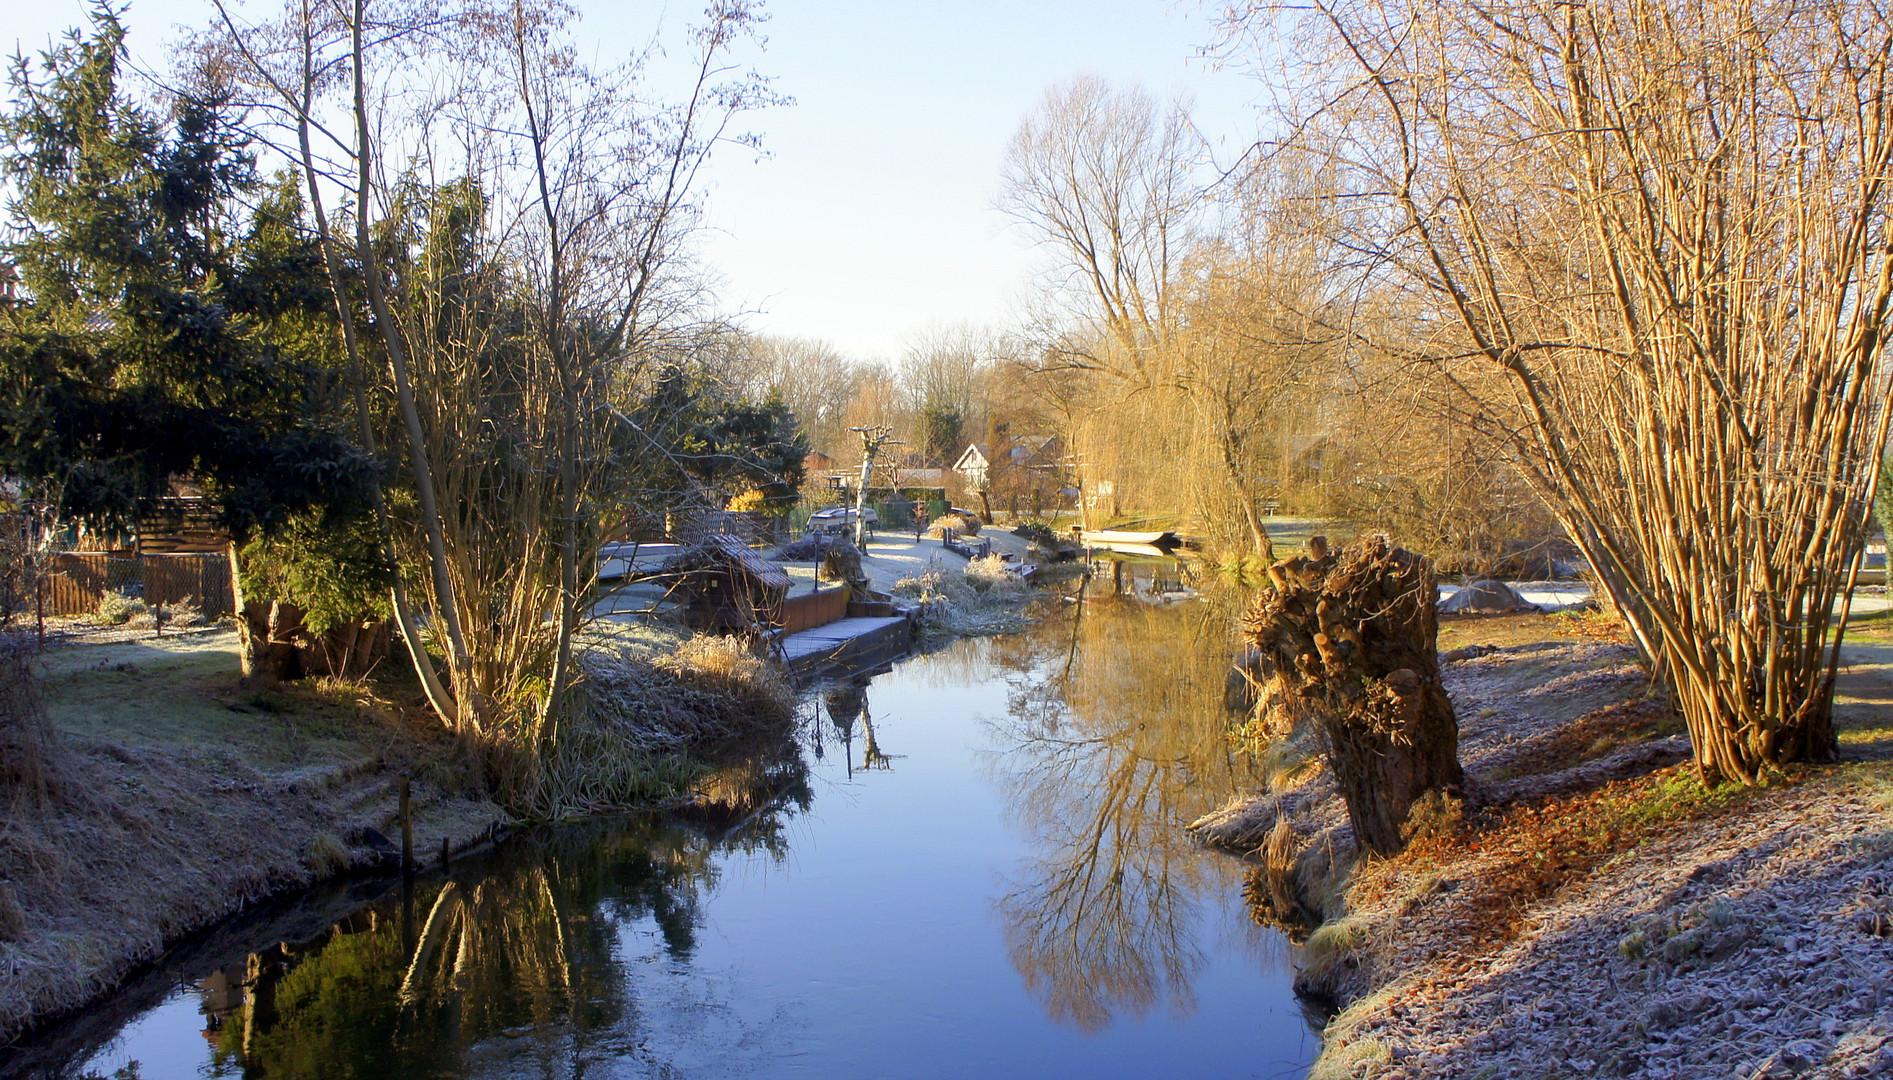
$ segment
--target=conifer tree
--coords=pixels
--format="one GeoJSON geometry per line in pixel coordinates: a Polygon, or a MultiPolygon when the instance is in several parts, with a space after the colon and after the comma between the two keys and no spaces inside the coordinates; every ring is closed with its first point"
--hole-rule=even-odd
{"type": "Polygon", "coordinates": [[[11,70],[12,107],[0,119],[0,167],[12,188],[10,235],[0,251],[18,278],[0,323],[0,472],[53,499],[60,517],[100,524],[130,523],[183,476],[200,482],[236,536],[278,528],[296,511],[361,503],[373,465],[337,432],[337,389],[322,365],[320,320],[330,319],[316,248],[301,224],[301,203],[293,183],[269,187],[257,177],[254,157],[222,102],[179,96],[163,114],[130,99],[118,86],[126,30],[114,10],[95,8],[90,36],[75,31],[34,64],[21,57],[11,70]]]}

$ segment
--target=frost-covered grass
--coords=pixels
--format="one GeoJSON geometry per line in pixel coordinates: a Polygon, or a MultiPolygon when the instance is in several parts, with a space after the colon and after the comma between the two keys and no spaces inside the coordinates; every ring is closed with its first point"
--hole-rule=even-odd
{"type": "Polygon", "coordinates": [[[996,556],[971,561],[963,570],[932,561],[921,572],[899,580],[893,585],[893,594],[920,601],[922,632],[936,636],[950,636],[1012,633],[1024,630],[1029,622],[1024,609],[1034,592],[996,556]]]}

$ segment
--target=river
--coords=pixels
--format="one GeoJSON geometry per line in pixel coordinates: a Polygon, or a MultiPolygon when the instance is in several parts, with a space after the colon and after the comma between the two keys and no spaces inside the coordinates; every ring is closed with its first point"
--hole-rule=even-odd
{"type": "Polygon", "coordinates": [[[19,1048],[13,1075],[73,1077],[686,1077],[935,1078],[1300,1077],[1319,1046],[1289,988],[1292,948],[1246,916],[1240,863],[1196,848],[1179,826],[1220,803],[1246,775],[1246,760],[1229,752],[1220,705],[1228,619],[1200,602],[1161,605],[1108,597],[1064,605],[1027,635],[965,640],[807,697],[798,744],[733,764],[710,785],[707,806],[686,818],[631,818],[532,831],[412,884],[353,882],[247,917],[168,957],[160,969],[82,1018],[19,1048]]]}

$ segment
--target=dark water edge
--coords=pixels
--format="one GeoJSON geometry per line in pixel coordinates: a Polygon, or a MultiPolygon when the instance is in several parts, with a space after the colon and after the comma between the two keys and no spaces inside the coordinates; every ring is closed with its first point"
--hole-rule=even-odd
{"type": "Polygon", "coordinates": [[[1291,947],[1246,918],[1239,862],[1197,849],[1179,825],[1222,802],[1247,767],[1228,747],[1220,706],[1228,621],[1198,604],[1157,606],[1109,597],[1075,605],[1027,635],[956,642],[877,677],[827,684],[807,697],[799,745],[734,763],[711,783],[695,816],[635,816],[529,831],[405,886],[398,878],[337,883],[246,915],[184,944],[99,1006],[0,1053],[3,1077],[108,1077],[136,1061],[138,1077],[438,1077],[1301,1076],[1319,1046],[1289,988],[1291,947]]]}

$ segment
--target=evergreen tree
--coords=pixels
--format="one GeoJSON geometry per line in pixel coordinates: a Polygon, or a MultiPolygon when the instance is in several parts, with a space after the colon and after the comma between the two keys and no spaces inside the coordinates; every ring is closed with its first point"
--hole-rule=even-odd
{"type": "Polygon", "coordinates": [[[322,364],[326,297],[314,243],[301,226],[301,205],[293,183],[267,188],[256,175],[254,158],[223,102],[182,97],[162,116],[124,96],[118,85],[125,30],[115,11],[96,7],[90,37],[75,32],[43,56],[38,70],[22,57],[11,68],[12,108],[0,121],[0,166],[13,190],[11,236],[1,250],[17,275],[18,289],[0,322],[0,471],[54,501],[62,517],[122,525],[145,511],[179,476],[196,478],[238,536],[269,531],[304,509],[361,504],[374,465],[340,434],[337,386],[322,364]]]}
{"type": "Polygon", "coordinates": [[[723,500],[746,488],[764,492],[764,511],[778,511],[792,505],[804,476],[804,460],[809,452],[808,439],[779,392],[756,404],[732,400],[710,381],[674,363],[664,369],[631,416],[633,426],[650,441],[643,457],[652,474],[641,487],[661,500],[693,489],[714,492],[723,500]]]}

